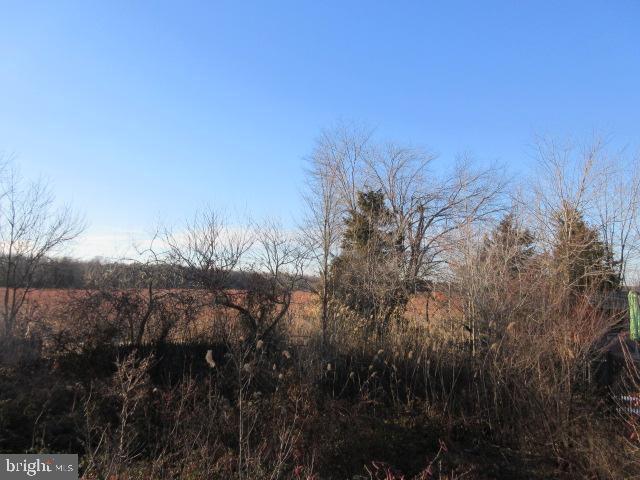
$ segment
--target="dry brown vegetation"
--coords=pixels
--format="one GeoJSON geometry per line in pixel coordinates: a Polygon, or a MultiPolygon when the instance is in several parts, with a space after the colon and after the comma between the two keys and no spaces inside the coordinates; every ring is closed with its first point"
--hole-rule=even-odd
{"type": "MultiPolygon", "coordinates": [[[[383,340],[367,338],[356,322],[343,322],[330,349],[322,348],[317,301],[304,292],[297,295],[306,301],[295,310],[305,317],[304,332],[296,315],[283,324],[279,335],[268,340],[248,340],[228,312],[217,316],[194,310],[193,323],[209,322],[186,341],[168,340],[137,345],[105,338],[100,322],[92,319],[91,292],[38,292],[30,303],[30,318],[46,318],[63,327],[29,334],[38,341],[16,343],[3,364],[3,445],[12,449],[81,451],[86,478],[116,475],[125,478],[360,478],[401,478],[400,470],[407,478],[626,477],[637,471],[638,442],[635,419],[618,414],[609,391],[586,377],[589,365],[600,355],[594,349],[610,321],[590,304],[578,302],[569,314],[557,305],[540,307],[547,292],[537,290],[527,324],[508,319],[504,330],[492,326],[474,354],[470,349],[470,332],[456,328],[465,312],[442,305],[434,309],[427,324],[421,314],[391,328],[383,340]],[[77,303],[88,302],[83,315],[77,303]]],[[[510,312],[519,296],[515,289],[494,298],[510,312]]],[[[181,332],[185,327],[177,322],[173,328],[181,332]]]]}
{"type": "Polygon", "coordinates": [[[136,260],[136,287],[121,287],[132,266],[121,264],[101,270],[84,290],[35,290],[30,276],[14,277],[22,264],[35,269],[40,261],[25,254],[3,258],[6,275],[0,377],[0,451],[51,451],[79,453],[83,478],[199,478],[277,479],[636,478],[640,476],[640,418],[616,404],[621,395],[639,394],[638,365],[624,340],[617,360],[609,352],[606,339],[626,322],[625,308],[612,308],[609,299],[622,292],[638,246],[639,175],[616,175],[600,146],[585,150],[576,164],[567,163],[571,155],[551,144],[540,145],[543,172],[528,197],[508,191],[497,169],[479,170],[464,162],[442,177],[428,169],[434,158],[414,149],[372,145],[369,137],[342,130],[322,135],[311,161],[307,220],[298,235],[286,232],[273,223],[232,228],[213,210],[200,213],[180,231],[160,230],[153,244],[136,260]],[[228,288],[231,274],[243,273],[244,289],[228,288]],[[613,199],[603,208],[602,196],[613,199]]]}

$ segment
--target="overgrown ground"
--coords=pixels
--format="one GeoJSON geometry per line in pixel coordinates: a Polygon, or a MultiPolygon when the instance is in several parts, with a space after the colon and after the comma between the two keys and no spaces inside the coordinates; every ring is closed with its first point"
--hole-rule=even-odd
{"type": "MultiPolygon", "coordinates": [[[[311,304],[304,319],[293,316],[270,339],[245,338],[234,320],[223,315],[211,317],[207,334],[200,331],[189,341],[146,342],[142,345],[87,341],[106,336],[87,316],[67,314],[65,328],[35,335],[36,321],[28,339],[4,339],[0,380],[0,450],[8,452],[79,452],[85,478],[299,478],[338,479],[379,478],[635,478],[639,473],[637,422],[618,413],[607,388],[585,381],[576,345],[550,345],[544,331],[502,337],[501,344],[471,352],[465,335],[451,336],[445,307],[427,325],[421,317],[394,327],[382,338],[368,336],[347,320],[337,327],[331,343],[323,346],[311,304]]],[[[38,318],[35,309],[28,309],[32,318],[38,318]]]]}

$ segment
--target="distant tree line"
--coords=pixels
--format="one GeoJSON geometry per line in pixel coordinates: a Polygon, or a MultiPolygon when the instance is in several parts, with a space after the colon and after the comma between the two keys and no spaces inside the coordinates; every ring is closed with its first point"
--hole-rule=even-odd
{"type": "MultiPolygon", "coordinates": [[[[10,287],[28,287],[32,289],[85,289],[106,288],[123,289],[148,288],[149,279],[153,279],[154,288],[163,289],[196,288],[198,284],[195,272],[189,272],[189,268],[166,264],[153,265],[137,263],[128,263],[116,261],[90,260],[81,260],[66,256],[57,258],[46,258],[38,265],[29,281],[25,281],[23,285],[16,285],[12,278],[9,283],[10,287]]],[[[225,288],[243,290],[247,290],[252,282],[252,273],[245,271],[232,271],[225,277],[225,288]]],[[[0,287],[7,287],[6,277],[0,276],[0,287]]],[[[7,260],[0,256],[0,264],[7,260]]],[[[20,266],[27,262],[15,262],[20,266]]]]}

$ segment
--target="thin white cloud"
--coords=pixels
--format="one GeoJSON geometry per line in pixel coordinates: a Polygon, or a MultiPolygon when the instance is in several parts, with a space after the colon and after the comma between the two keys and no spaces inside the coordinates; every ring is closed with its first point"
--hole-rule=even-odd
{"type": "Polygon", "coordinates": [[[98,257],[111,260],[129,259],[138,257],[140,249],[148,246],[151,241],[150,233],[143,231],[119,230],[111,230],[109,231],[89,231],[84,233],[69,246],[66,253],[73,257],[85,260],[89,260],[98,257]]]}

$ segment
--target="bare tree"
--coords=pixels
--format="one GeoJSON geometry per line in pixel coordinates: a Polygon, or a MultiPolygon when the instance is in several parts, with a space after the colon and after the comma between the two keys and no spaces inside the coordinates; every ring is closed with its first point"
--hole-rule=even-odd
{"type": "Polygon", "coordinates": [[[328,306],[331,295],[330,280],[330,267],[339,250],[344,211],[355,205],[358,186],[356,178],[359,157],[366,147],[367,135],[351,135],[345,127],[332,132],[325,130],[318,140],[309,161],[306,190],[303,197],[307,207],[307,211],[302,230],[309,252],[315,263],[320,279],[319,289],[321,325],[323,342],[327,343],[329,316],[328,306]]]}
{"type": "Polygon", "coordinates": [[[449,175],[436,174],[432,166],[436,156],[422,149],[402,146],[393,143],[383,144],[374,143],[370,134],[356,128],[340,127],[333,130],[323,132],[312,155],[308,178],[307,202],[308,212],[306,231],[311,238],[320,276],[321,318],[325,341],[330,293],[330,272],[336,258],[342,254],[341,281],[351,278],[357,283],[353,288],[362,291],[369,290],[377,293],[371,298],[385,298],[399,294],[399,287],[404,298],[418,291],[428,291],[439,266],[445,264],[457,230],[466,225],[490,219],[502,208],[501,195],[506,184],[497,168],[475,169],[467,159],[459,160],[449,175]],[[358,270],[370,273],[384,268],[385,287],[381,293],[379,287],[363,290],[365,284],[382,280],[380,275],[368,275],[364,278],[348,274],[350,267],[344,263],[349,257],[354,263],[355,255],[341,253],[341,238],[345,233],[344,222],[358,211],[360,194],[379,192],[390,215],[393,228],[393,250],[381,261],[380,255],[358,256],[358,270]],[[361,264],[368,258],[377,265],[361,264]]]}
{"type": "MultiPolygon", "coordinates": [[[[528,200],[527,206],[536,224],[537,234],[547,252],[552,252],[560,237],[569,242],[565,253],[571,257],[562,262],[550,264],[550,268],[566,268],[572,258],[579,258],[594,250],[602,250],[601,254],[585,274],[589,276],[601,277],[613,272],[620,281],[624,282],[630,256],[637,252],[640,245],[640,238],[638,229],[640,212],[640,174],[637,168],[637,160],[628,161],[623,155],[612,155],[602,139],[597,137],[580,148],[570,143],[544,138],[538,140],[536,151],[540,171],[534,190],[534,198],[528,200]],[[581,236],[582,222],[598,235],[581,236]]],[[[573,276],[572,282],[583,282],[584,279],[573,276]]],[[[559,274],[556,278],[570,278],[559,274]]],[[[575,285],[566,285],[569,289],[575,285]]]]}
{"type": "Polygon", "coordinates": [[[355,209],[357,205],[359,192],[364,189],[366,172],[364,167],[367,163],[367,159],[372,153],[372,132],[354,125],[341,125],[333,129],[324,131],[317,143],[313,160],[314,168],[319,175],[331,177],[336,191],[338,203],[343,212],[355,209]]]}
{"type": "Polygon", "coordinates": [[[460,231],[460,237],[455,254],[451,257],[451,265],[463,304],[464,317],[462,326],[469,334],[472,355],[476,353],[479,344],[490,345],[501,338],[507,331],[507,326],[521,318],[526,318],[529,308],[539,289],[540,270],[535,263],[535,239],[530,231],[521,225],[517,210],[512,210],[488,233],[485,225],[469,225],[460,231]]]}
{"type": "Polygon", "coordinates": [[[84,227],[83,222],[68,208],[55,208],[54,198],[47,185],[41,182],[27,182],[13,169],[9,167],[0,180],[0,272],[4,286],[2,305],[3,334],[7,336],[13,335],[19,313],[29,292],[34,288],[34,280],[39,268],[48,257],[59,252],[62,247],[80,234],[84,227]]]}
{"type": "Polygon", "coordinates": [[[296,236],[285,231],[280,224],[274,221],[268,221],[256,230],[257,244],[252,256],[250,281],[246,293],[245,310],[234,307],[249,324],[251,331],[261,338],[268,337],[282,321],[289,310],[294,292],[301,287],[306,261],[305,255],[296,236]]]}
{"type": "Polygon", "coordinates": [[[610,158],[607,154],[605,161],[608,165],[601,178],[602,192],[596,198],[597,221],[600,229],[603,241],[615,259],[615,270],[622,283],[625,283],[630,259],[639,253],[640,245],[640,157],[627,158],[621,153],[610,158]]]}
{"type": "MultiPolygon", "coordinates": [[[[567,143],[561,143],[556,140],[547,138],[538,138],[535,147],[535,153],[539,171],[534,182],[532,191],[534,198],[525,198],[525,202],[538,230],[538,237],[544,242],[552,244],[555,232],[554,218],[561,214],[562,210],[568,205],[589,218],[593,217],[595,199],[602,186],[598,181],[603,177],[602,164],[600,157],[603,147],[602,142],[598,139],[578,152],[575,146],[567,143]]],[[[567,218],[565,224],[570,228],[571,222],[567,218]]]]}
{"type": "Polygon", "coordinates": [[[299,288],[303,275],[304,255],[296,239],[288,235],[275,223],[269,223],[262,227],[251,225],[235,228],[229,227],[218,213],[210,209],[197,214],[181,233],[165,232],[164,239],[167,249],[164,255],[164,261],[176,267],[184,278],[183,283],[189,287],[203,289],[208,295],[206,301],[212,301],[212,306],[236,312],[241,323],[250,336],[263,338],[272,334],[288,312],[294,291],[299,288]],[[241,271],[247,279],[245,289],[230,289],[230,278],[241,271]]]}
{"type": "Polygon", "coordinates": [[[468,158],[461,158],[455,166],[453,172],[441,178],[429,168],[436,157],[424,151],[391,144],[375,150],[367,159],[368,178],[371,186],[383,192],[390,206],[404,255],[403,275],[407,283],[414,291],[431,279],[438,266],[446,262],[445,253],[452,247],[451,234],[465,225],[490,220],[504,208],[501,196],[505,187],[505,182],[498,168],[474,169],[468,158]]]}

